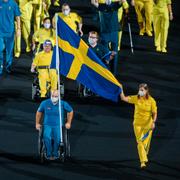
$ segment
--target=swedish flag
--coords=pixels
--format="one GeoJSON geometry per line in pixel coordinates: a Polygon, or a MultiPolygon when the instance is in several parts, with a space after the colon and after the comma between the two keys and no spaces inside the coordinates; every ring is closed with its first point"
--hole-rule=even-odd
{"type": "Polygon", "coordinates": [[[113,101],[118,101],[118,97],[121,92],[121,85],[118,81],[103,63],[81,38],[58,16],[56,24],[57,39],[57,43],[53,51],[53,55],[52,59],[51,68],[56,68],[56,59],[58,53],[60,61],[60,73],[65,76],[71,79],[76,80],[88,88],[93,92],[105,98],[109,99],[113,101]]]}

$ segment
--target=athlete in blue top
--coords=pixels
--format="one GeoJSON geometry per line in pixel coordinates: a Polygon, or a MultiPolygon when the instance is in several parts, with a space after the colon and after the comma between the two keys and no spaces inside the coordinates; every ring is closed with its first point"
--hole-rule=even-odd
{"type": "Polygon", "coordinates": [[[20,36],[21,31],[20,30],[20,12],[19,8],[17,4],[14,0],[0,0],[0,76],[3,72],[3,51],[5,48],[6,52],[6,70],[9,74],[11,70],[13,55],[14,37],[15,31],[14,26],[15,28],[15,19],[17,23],[17,31],[16,35],[19,36],[20,36]]]}
{"type": "MultiPolygon", "coordinates": [[[[46,153],[47,159],[53,160],[59,157],[58,153],[58,149],[60,144],[60,124],[59,109],[59,105],[58,98],[59,100],[58,91],[54,91],[51,96],[51,99],[48,99],[42,102],[39,107],[36,114],[36,129],[39,131],[43,123],[44,132],[43,130],[43,138],[47,152],[46,153]],[[54,140],[53,147],[52,146],[52,139],[54,140]],[[43,117],[43,121],[42,123],[42,119],[43,117]]],[[[69,129],[71,128],[71,124],[73,116],[73,110],[71,106],[65,101],[61,100],[61,111],[62,125],[69,129]],[[67,114],[67,121],[65,124],[66,116],[67,114]]]]}

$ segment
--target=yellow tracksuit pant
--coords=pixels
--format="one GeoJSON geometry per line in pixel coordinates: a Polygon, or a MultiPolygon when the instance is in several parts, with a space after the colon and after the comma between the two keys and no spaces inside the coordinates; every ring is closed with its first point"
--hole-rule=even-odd
{"type": "MultiPolygon", "coordinates": [[[[15,36],[14,47],[14,53],[16,57],[17,53],[19,54],[18,57],[20,55],[21,51],[21,36],[17,36],[19,37],[15,36]]],[[[15,21],[15,31],[17,31],[17,24],[15,21]]]]}
{"type": "Polygon", "coordinates": [[[122,3],[122,8],[121,6],[118,10],[118,21],[121,25],[121,31],[118,32],[118,39],[119,37],[118,42],[118,50],[120,50],[121,44],[122,32],[123,24],[122,20],[123,16],[123,12],[124,10],[129,8],[129,5],[127,1],[126,1],[122,3]]]}
{"type": "MultiPolygon", "coordinates": [[[[26,51],[29,52],[30,50],[30,44],[31,46],[30,39],[31,29],[31,25],[32,9],[33,11],[32,6],[33,5],[29,2],[28,2],[24,4],[23,2],[19,1],[19,5],[21,13],[21,24],[22,34],[26,44],[26,51]]],[[[21,36],[15,38],[15,46],[14,50],[15,54],[21,52],[21,36]]]]}
{"type": "Polygon", "coordinates": [[[34,32],[35,32],[40,29],[41,21],[42,6],[37,4],[34,4],[33,7],[34,23],[34,32]]]}
{"type": "Polygon", "coordinates": [[[150,144],[152,136],[152,129],[149,133],[148,137],[144,140],[142,140],[143,135],[146,133],[147,133],[148,129],[144,129],[144,128],[140,126],[134,125],[134,131],[136,138],[137,146],[140,162],[148,162],[148,153],[150,148],[150,144]]]}
{"type": "Polygon", "coordinates": [[[153,1],[151,0],[135,0],[135,9],[137,16],[138,23],[141,31],[142,30],[143,30],[147,32],[148,31],[152,31],[152,17],[153,5],[153,1]]]}
{"type": "Polygon", "coordinates": [[[168,9],[166,5],[164,8],[156,8],[156,7],[155,5],[153,12],[153,23],[155,38],[154,36],[155,40],[155,46],[158,47],[158,45],[161,49],[166,48],[167,44],[168,31],[169,25],[169,18],[168,9]]]}
{"type": "MultiPolygon", "coordinates": [[[[120,24],[121,22],[121,28],[122,28],[123,24],[122,23],[123,9],[123,7],[121,7],[120,9],[119,7],[118,14],[118,20],[120,24]]],[[[120,50],[121,46],[122,30],[122,29],[121,30],[121,31],[118,32],[118,50],[120,50]]]]}
{"type": "Polygon", "coordinates": [[[50,82],[50,88],[51,92],[55,90],[57,90],[57,85],[58,79],[57,74],[55,69],[38,69],[39,86],[40,86],[41,97],[46,97],[47,91],[47,90],[49,87],[47,86],[50,82]]]}

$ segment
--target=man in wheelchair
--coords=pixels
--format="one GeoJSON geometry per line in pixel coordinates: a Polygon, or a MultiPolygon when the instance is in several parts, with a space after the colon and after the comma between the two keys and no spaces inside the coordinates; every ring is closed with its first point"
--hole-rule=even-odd
{"type": "MultiPolygon", "coordinates": [[[[54,160],[60,158],[59,149],[61,141],[61,135],[60,130],[62,130],[62,128],[60,128],[59,103],[59,93],[57,90],[52,92],[51,97],[51,98],[46,100],[41,103],[36,113],[36,130],[40,130],[43,124],[43,141],[45,145],[46,153],[46,158],[49,160],[54,160]],[[53,139],[53,144],[52,142],[53,139]]],[[[61,110],[62,126],[65,126],[66,130],[71,128],[71,124],[73,117],[73,110],[71,106],[65,101],[61,100],[60,105],[61,103],[61,110]],[[65,118],[67,115],[67,120],[65,124],[65,118]]]]}
{"type": "Polygon", "coordinates": [[[52,91],[57,90],[57,83],[58,79],[57,78],[57,74],[56,69],[50,69],[50,67],[52,56],[52,52],[51,47],[52,49],[52,44],[50,40],[45,40],[45,42],[43,44],[43,51],[37,54],[35,57],[31,66],[31,71],[32,73],[36,71],[34,70],[37,70],[39,83],[40,91],[40,98],[43,99],[47,97],[47,90],[50,89],[52,93],[52,91]]]}

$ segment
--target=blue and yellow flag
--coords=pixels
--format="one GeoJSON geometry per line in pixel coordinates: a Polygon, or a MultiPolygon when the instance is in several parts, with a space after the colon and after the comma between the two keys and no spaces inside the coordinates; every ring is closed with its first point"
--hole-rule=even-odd
{"type": "Polygon", "coordinates": [[[118,101],[118,97],[121,92],[121,85],[118,81],[97,56],[92,50],[58,15],[57,20],[57,26],[56,24],[57,31],[57,35],[58,49],[55,45],[53,52],[53,56],[52,59],[51,68],[56,68],[56,61],[57,53],[59,53],[60,69],[60,73],[65,76],[71,79],[76,80],[88,88],[93,92],[105,98],[109,99],[113,101],[118,101]]]}

